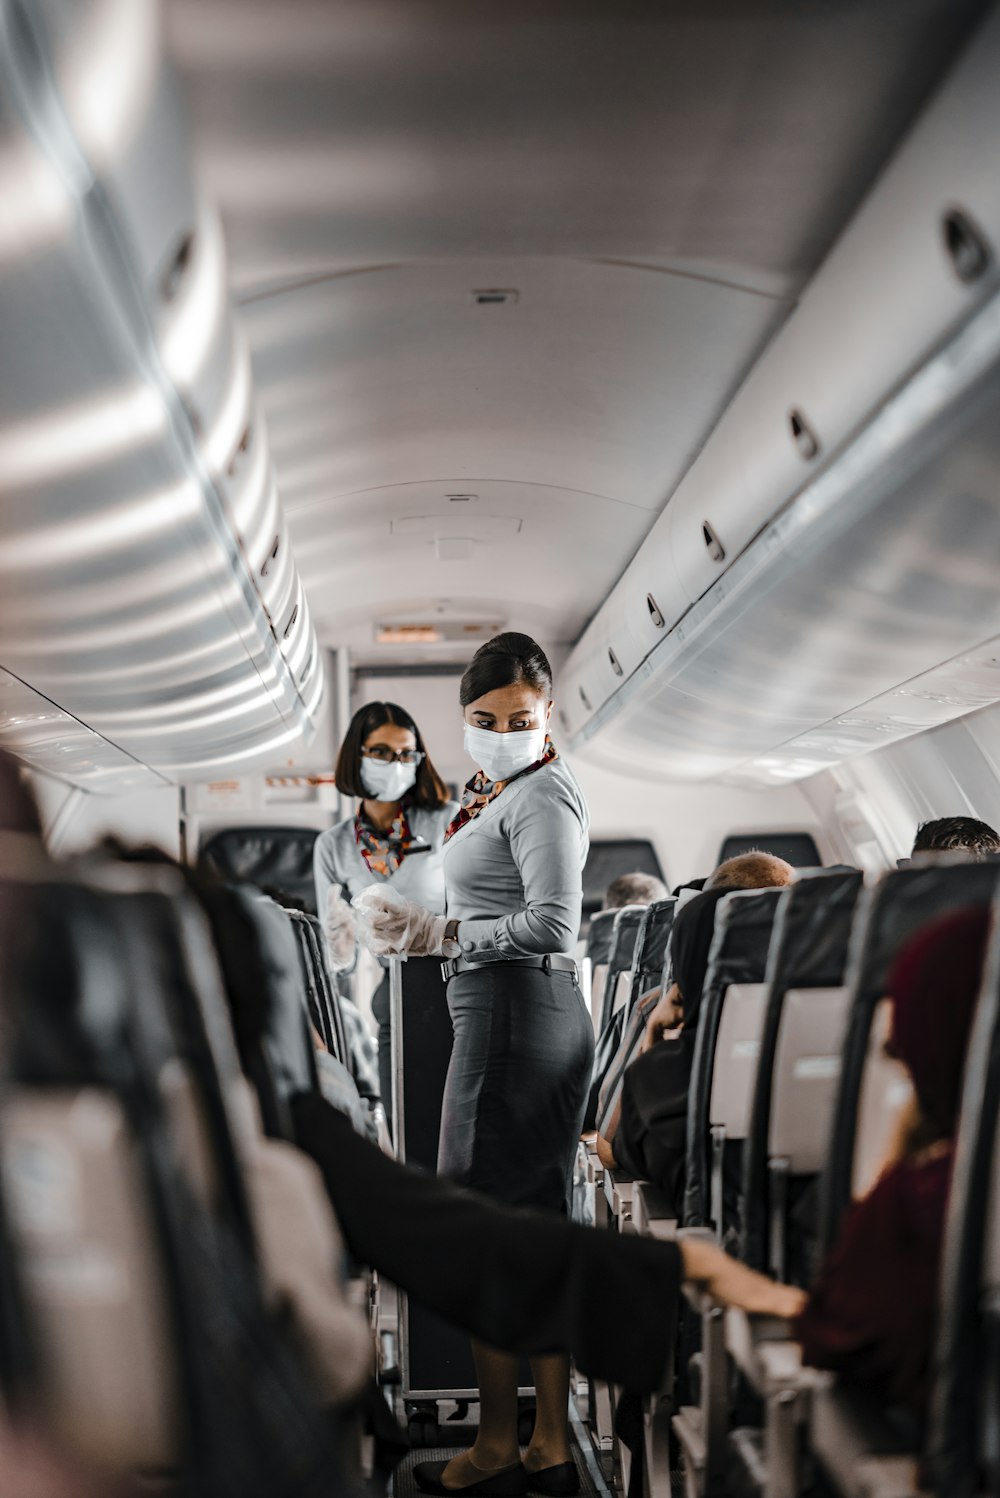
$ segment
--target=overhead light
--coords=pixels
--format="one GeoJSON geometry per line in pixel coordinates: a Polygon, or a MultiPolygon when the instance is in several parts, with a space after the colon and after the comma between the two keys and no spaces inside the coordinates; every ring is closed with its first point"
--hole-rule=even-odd
{"type": "Polygon", "coordinates": [[[442,636],[440,630],[431,624],[400,624],[394,625],[376,626],[375,637],[376,643],[387,645],[427,644],[440,643],[442,636]]]}

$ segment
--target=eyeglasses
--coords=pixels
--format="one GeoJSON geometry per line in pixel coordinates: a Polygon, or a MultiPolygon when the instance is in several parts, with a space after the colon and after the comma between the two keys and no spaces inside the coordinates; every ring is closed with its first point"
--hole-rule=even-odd
{"type": "Polygon", "coordinates": [[[424,759],[424,753],[415,749],[406,749],[395,753],[387,745],[375,745],[370,748],[365,748],[361,751],[363,756],[385,764],[396,762],[409,766],[419,765],[424,759]]]}

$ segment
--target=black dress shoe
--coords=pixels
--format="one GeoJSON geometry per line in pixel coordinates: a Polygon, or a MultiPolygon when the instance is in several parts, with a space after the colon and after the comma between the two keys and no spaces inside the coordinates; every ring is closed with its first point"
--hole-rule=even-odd
{"type": "Polygon", "coordinates": [[[445,1486],[442,1481],[442,1474],[449,1461],[417,1463],[412,1470],[417,1487],[424,1493],[436,1495],[479,1495],[483,1498],[520,1498],[528,1492],[528,1481],[526,1471],[520,1461],[464,1486],[452,1487],[445,1486]]]}
{"type": "Polygon", "coordinates": [[[533,1472],[527,1471],[527,1484],[529,1493],[546,1495],[550,1498],[568,1498],[579,1493],[580,1487],[580,1477],[574,1462],[570,1461],[533,1472]]]}

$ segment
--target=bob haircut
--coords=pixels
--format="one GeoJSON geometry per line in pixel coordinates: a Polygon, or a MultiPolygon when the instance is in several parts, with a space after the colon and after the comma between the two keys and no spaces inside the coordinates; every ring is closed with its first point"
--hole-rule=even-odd
{"type": "Polygon", "coordinates": [[[417,724],[409,713],[397,704],[385,702],[371,702],[358,709],[351,721],[341,746],[335,768],[335,781],[339,790],[347,795],[361,799],[369,799],[361,780],[361,750],[368,737],[378,728],[388,723],[412,731],[417,747],[425,756],[418,767],[415,785],[403,799],[424,809],[438,809],[449,800],[448,789],[431,762],[417,724]]]}
{"type": "Polygon", "coordinates": [[[460,689],[460,703],[463,708],[492,691],[515,685],[524,684],[549,699],[552,693],[552,671],[548,660],[541,647],[528,635],[506,631],[494,637],[479,648],[462,677],[460,689]]]}

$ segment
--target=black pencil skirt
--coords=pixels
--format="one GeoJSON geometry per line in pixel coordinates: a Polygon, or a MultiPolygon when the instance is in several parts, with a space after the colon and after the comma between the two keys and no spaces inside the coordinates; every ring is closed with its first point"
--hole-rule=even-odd
{"type": "Polygon", "coordinates": [[[438,1173],[508,1204],[565,1212],[591,1075],[594,1042],[592,1025],[573,974],[500,962],[458,974],[449,981],[447,997],[455,1038],[443,1098],[438,1164],[438,1173]]]}

